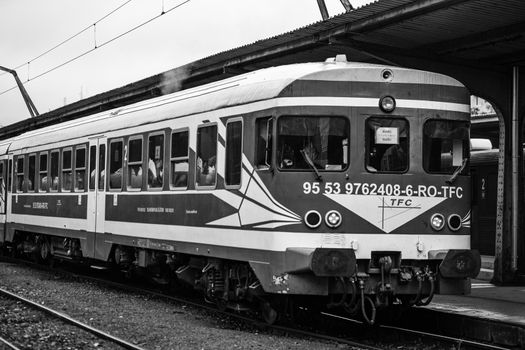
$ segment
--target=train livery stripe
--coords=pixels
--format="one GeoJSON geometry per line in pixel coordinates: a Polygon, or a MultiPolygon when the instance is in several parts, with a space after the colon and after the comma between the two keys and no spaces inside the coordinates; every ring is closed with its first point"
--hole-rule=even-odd
{"type": "Polygon", "coordinates": [[[208,222],[217,220],[235,213],[236,209],[224,201],[219,199],[210,193],[186,194],[179,194],[163,195],[159,196],[148,193],[128,196],[124,194],[114,195],[106,195],[106,222],[111,221],[123,221],[139,223],[150,223],[168,225],[187,225],[202,226],[208,222]]]}
{"type": "Polygon", "coordinates": [[[394,241],[391,234],[346,234],[272,231],[235,230],[214,227],[170,226],[163,225],[108,221],[105,225],[106,232],[116,235],[120,232],[125,232],[126,236],[145,237],[152,239],[175,241],[222,246],[230,246],[240,248],[274,251],[283,251],[291,247],[302,247],[306,248],[325,247],[353,248],[358,258],[370,258],[370,251],[387,251],[396,250],[403,251],[403,259],[428,259],[428,251],[450,250],[450,242],[454,242],[455,249],[470,249],[470,235],[428,235],[396,234],[394,241]],[[418,242],[420,247],[424,247],[423,253],[417,250],[418,242]]]}
{"type": "MultiPolygon", "coordinates": [[[[298,98],[275,98],[276,106],[280,107],[297,106],[333,106],[356,107],[379,107],[379,98],[347,97],[302,97],[298,98]]],[[[401,108],[439,110],[464,113],[470,113],[470,104],[465,104],[444,102],[424,100],[418,100],[398,99],[396,102],[396,107],[401,108]]]]}
{"type": "Polygon", "coordinates": [[[294,82],[282,91],[278,97],[305,97],[309,96],[316,97],[379,97],[387,94],[392,96],[397,99],[408,99],[427,100],[457,103],[464,103],[470,100],[470,95],[466,87],[427,84],[403,83],[388,83],[343,81],[319,80],[314,81],[308,80],[299,80],[294,82]]]}
{"type": "Polygon", "coordinates": [[[81,194],[76,194],[36,195],[13,195],[11,200],[12,206],[12,213],[26,215],[45,216],[62,218],[83,219],[87,219],[87,194],[83,193],[81,194]]]}
{"type": "Polygon", "coordinates": [[[75,219],[64,217],[58,219],[52,216],[39,216],[31,215],[15,214],[11,214],[8,218],[8,223],[13,224],[22,224],[26,223],[32,225],[48,228],[56,228],[61,229],[82,231],[86,231],[88,223],[86,219],[75,219]]]}

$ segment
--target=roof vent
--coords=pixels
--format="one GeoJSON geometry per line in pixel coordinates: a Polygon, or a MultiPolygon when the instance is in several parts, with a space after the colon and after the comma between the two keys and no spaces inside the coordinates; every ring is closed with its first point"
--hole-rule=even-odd
{"type": "Polygon", "coordinates": [[[325,60],[326,63],[331,63],[342,62],[346,63],[348,62],[345,54],[339,54],[334,57],[330,57],[325,60]]]}
{"type": "Polygon", "coordinates": [[[345,54],[338,54],[337,56],[336,54],[335,61],[338,62],[346,62],[344,63],[348,62],[347,59],[347,58],[345,54]]]}

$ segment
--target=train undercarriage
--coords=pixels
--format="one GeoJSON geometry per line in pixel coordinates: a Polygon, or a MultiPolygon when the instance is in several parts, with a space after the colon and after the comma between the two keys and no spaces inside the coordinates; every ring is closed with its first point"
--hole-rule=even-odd
{"type": "MultiPolygon", "coordinates": [[[[429,305],[435,293],[449,294],[469,293],[469,277],[475,276],[479,270],[479,254],[470,250],[452,250],[442,254],[441,259],[427,260],[402,260],[400,252],[373,252],[371,259],[356,259],[352,250],[321,248],[298,258],[295,251],[292,265],[297,267],[285,275],[305,277],[304,290],[312,290],[311,281],[321,281],[327,286],[326,293],[319,295],[308,293],[268,293],[263,286],[265,279],[257,275],[248,262],[229,260],[118,245],[113,245],[107,266],[124,272],[129,275],[147,276],[151,281],[161,285],[183,285],[202,293],[207,302],[215,304],[219,309],[240,312],[258,312],[266,322],[272,324],[280,317],[292,317],[298,307],[314,311],[339,311],[353,316],[360,315],[367,324],[375,324],[377,310],[387,310],[392,305],[415,306],[429,305]]],[[[101,261],[82,258],[80,239],[17,231],[11,243],[5,242],[3,251],[14,256],[28,257],[39,263],[50,263],[57,260],[65,260],[100,265],[101,261]]]]}

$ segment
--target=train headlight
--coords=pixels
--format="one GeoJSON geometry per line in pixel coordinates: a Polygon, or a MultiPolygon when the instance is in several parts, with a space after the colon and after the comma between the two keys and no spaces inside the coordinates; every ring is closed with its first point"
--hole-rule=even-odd
{"type": "Polygon", "coordinates": [[[437,231],[442,230],[445,224],[445,219],[443,215],[438,213],[436,213],[431,216],[430,221],[431,227],[435,230],[437,231]]]}
{"type": "Polygon", "coordinates": [[[322,221],[322,217],[320,213],[315,210],[311,210],[306,213],[304,217],[305,223],[308,227],[312,228],[316,228],[320,226],[322,221]]]}
{"type": "Polygon", "coordinates": [[[381,74],[382,78],[386,81],[388,82],[392,81],[393,77],[393,73],[390,69],[386,69],[381,72],[381,74]]]}
{"type": "Polygon", "coordinates": [[[379,106],[383,112],[389,113],[393,111],[395,109],[396,105],[395,99],[391,96],[385,96],[380,99],[380,101],[379,106]]]}
{"type": "Polygon", "coordinates": [[[325,221],[327,226],[334,228],[339,227],[342,222],[342,217],[340,213],[336,210],[332,210],[328,212],[327,212],[325,216],[325,221]]]}
{"type": "Polygon", "coordinates": [[[454,231],[458,231],[461,227],[462,226],[462,222],[461,217],[457,214],[452,214],[448,217],[447,222],[448,226],[450,230],[454,231]]]}

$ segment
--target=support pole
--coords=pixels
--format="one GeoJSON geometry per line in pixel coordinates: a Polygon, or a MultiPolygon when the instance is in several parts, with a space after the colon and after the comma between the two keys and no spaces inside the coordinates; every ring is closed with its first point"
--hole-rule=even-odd
{"type": "Polygon", "coordinates": [[[33,117],[40,115],[39,114],[29,95],[24,87],[22,82],[20,80],[15,70],[12,70],[2,66],[0,66],[0,70],[12,74],[16,82],[28,109],[32,118],[33,117]]]}
{"type": "Polygon", "coordinates": [[[515,273],[518,268],[517,260],[518,256],[517,252],[518,244],[519,214],[519,153],[521,148],[520,145],[519,129],[518,110],[518,96],[519,74],[519,67],[515,66],[513,67],[512,88],[512,195],[512,217],[511,240],[511,272],[515,273]]]}
{"type": "Polygon", "coordinates": [[[354,9],[349,0],[340,0],[345,9],[346,12],[350,12],[350,11],[354,10],[354,9]]]}
{"type": "Polygon", "coordinates": [[[328,11],[324,0],[317,0],[318,5],[321,13],[322,17],[323,20],[327,20],[329,17],[328,11]]]}

